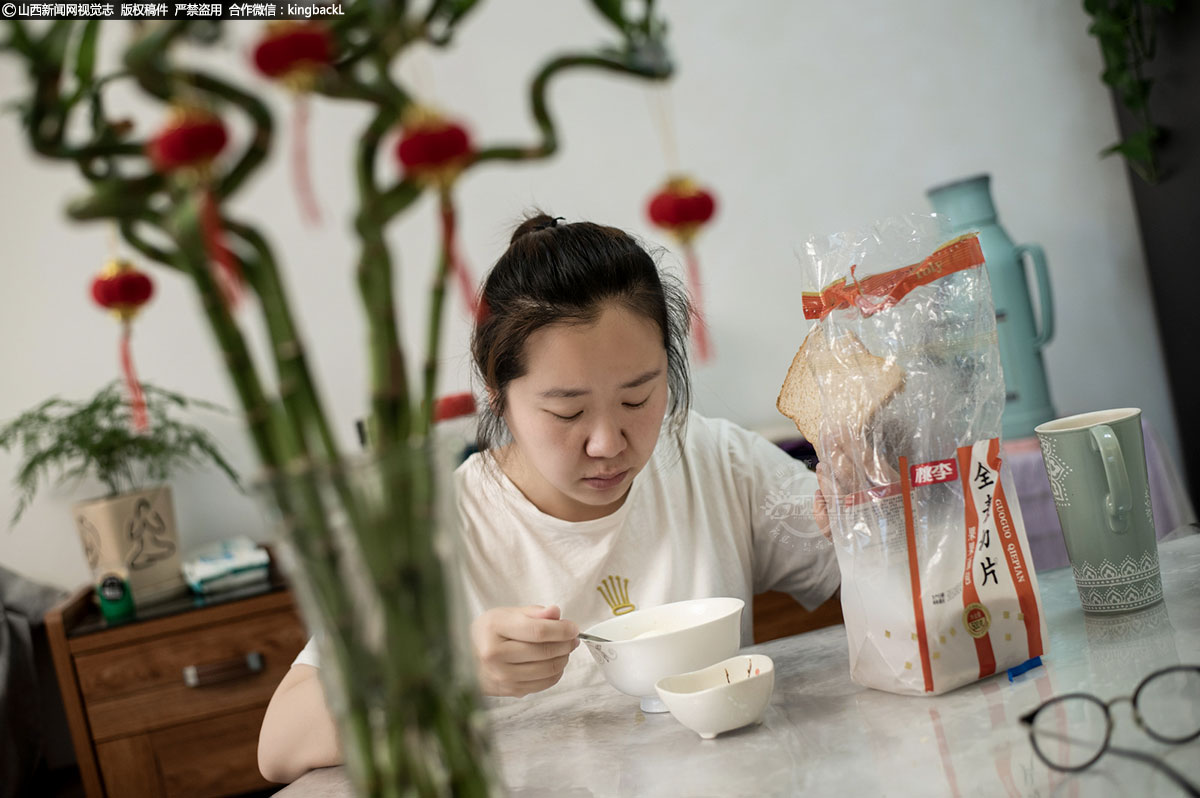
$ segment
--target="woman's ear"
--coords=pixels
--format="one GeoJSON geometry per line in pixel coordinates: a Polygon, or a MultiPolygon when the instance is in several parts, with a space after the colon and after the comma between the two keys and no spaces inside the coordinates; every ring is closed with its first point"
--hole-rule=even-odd
{"type": "Polygon", "coordinates": [[[486,390],[487,403],[489,412],[494,416],[498,418],[502,418],[503,412],[501,394],[494,388],[488,387],[486,390]]]}

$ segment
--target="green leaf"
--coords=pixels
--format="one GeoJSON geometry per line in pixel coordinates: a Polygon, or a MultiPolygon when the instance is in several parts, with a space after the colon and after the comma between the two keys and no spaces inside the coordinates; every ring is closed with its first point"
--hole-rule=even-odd
{"type": "Polygon", "coordinates": [[[446,25],[451,27],[458,23],[463,17],[474,9],[478,5],[478,0],[453,0],[447,4],[446,25]]]}
{"type": "Polygon", "coordinates": [[[1102,155],[1120,154],[1130,160],[1148,164],[1154,160],[1153,143],[1157,135],[1157,130],[1152,128],[1139,131],[1129,136],[1122,141],[1102,151],[1102,155]]]}
{"type": "Polygon", "coordinates": [[[1137,112],[1142,110],[1147,104],[1146,98],[1137,92],[1120,92],[1119,96],[1123,105],[1131,112],[1137,112]]]}
{"type": "Polygon", "coordinates": [[[221,21],[214,19],[200,19],[190,21],[185,31],[185,38],[200,45],[211,45],[219,41],[222,33],[221,21]]]}
{"type": "Polygon", "coordinates": [[[1124,36],[1118,37],[1103,37],[1099,40],[1102,54],[1108,67],[1125,67],[1129,61],[1129,52],[1124,36]]]}
{"type": "Polygon", "coordinates": [[[14,20],[9,23],[9,29],[11,34],[8,41],[5,46],[15,50],[23,56],[27,58],[32,58],[36,51],[36,45],[33,40],[29,37],[28,30],[22,21],[14,20]]]}
{"type": "Polygon", "coordinates": [[[1094,22],[1089,28],[1089,33],[1101,38],[1107,37],[1120,38],[1124,36],[1125,30],[1125,26],[1117,16],[1107,11],[1101,11],[1094,16],[1094,22]]]}
{"type": "Polygon", "coordinates": [[[1101,79],[1103,83],[1111,87],[1115,87],[1119,85],[1123,78],[1128,73],[1123,68],[1117,67],[1112,67],[1104,70],[1101,74],[1101,79]]]}
{"type": "Polygon", "coordinates": [[[39,56],[43,61],[50,62],[56,69],[62,66],[74,21],[66,20],[56,20],[49,28],[38,44],[39,56]]]}
{"type": "Polygon", "coordinates": [[[607,18],[623,31],[627,29],[628,23],[623,12],[623,4],[622,0],[591,0],[592,3],[602,15],[607,18]]]}
{"type": "Polygon", "coordinates": [[[86,86],[93,81],[96,56],[96,48],[100,20],[89,20],[85,25],[80,41],[76,56],[75,73],[81,85],[86,86]]]}
{"type": "Polygon", "coordinates": [[[1120,90],[1122,102],[1132,111],[1140,110],[1148,105],[1149,80],[1138,80],[1130,76],[1129,80],[1125,81],[1120,90]]]}
{"type": "Polygon", "coordinates": [[[1129,57],[1128,52],[1123,41],[1114,43],[1102,41],[1100,48],[1106,70],[1116,75],[1122,72],[1129,71],[1129,57]]]}
{"type": "Polygon", "coordinates": [[[1120,94],[1125,95],[1136,93],[1140,87],[1135,75],[1129,71],[1122,71],[1117,74],[1117,79],[1113,85],[1120,94]]]}

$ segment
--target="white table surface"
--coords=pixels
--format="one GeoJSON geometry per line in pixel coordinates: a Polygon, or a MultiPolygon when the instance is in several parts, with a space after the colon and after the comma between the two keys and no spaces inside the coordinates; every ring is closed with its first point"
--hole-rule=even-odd
{"type": "MultiPolygon", "coordinates": [[[[752,647],[776,661],[776,687],[762,724],[704,741],[667,715],[643,715],[636,701],[605,685],[520,701],[491,711],[495,751],[502,776],[512,796],[747,796],[822,795],[955,796],[960,795],[1177,796],[1185,793],[1152,766],[1110,754],[1079,775],[1052,772],[1034,754],[1019,716],[1051,696],[1080,690],[1105,698],[1130,694],[1142,677],[1165,664],[1200,663],[1200,534],[1160,543],[1165,603],[1143,611],[1102,620],[1083,615],[1069,568],[1041,573],[1038,579],[1051,642],[1043,665],[1010,682],[1003,673],[937,697],[898,696],[861,687],[850,681],[844,626],[832,627],[752,647]]],[[[1128,702],[1115,706],[1112,744],[1159,755],[1200,788],[1200,740],[1176,747],[1157,743],[1136,728],[1128,702]]],[[[283,798],[352,794],[340,767],[312,772],[278,794],[283,798]]]]}

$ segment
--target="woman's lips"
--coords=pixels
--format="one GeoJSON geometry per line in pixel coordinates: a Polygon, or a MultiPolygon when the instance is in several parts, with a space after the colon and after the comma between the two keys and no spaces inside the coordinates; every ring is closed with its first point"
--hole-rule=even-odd
{"type": "Polygon", "coordinates": [[[627,469],[609,476],[604,476],[588,477],[583,479],[584,483],[590,487],[597,490],[605,490],[610,489],[620,484],[628,474],[629,470],[627,469]]]}

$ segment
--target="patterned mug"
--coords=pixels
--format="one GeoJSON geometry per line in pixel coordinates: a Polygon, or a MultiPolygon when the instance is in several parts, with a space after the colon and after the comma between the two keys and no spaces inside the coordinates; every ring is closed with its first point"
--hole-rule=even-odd
{"type": "Polygon", "coordinates": [[[1115,613],[1140,609],[1162,601],[1162,591],[1139,408],[1125,408],[1087,413],[1047,422],[1036,427],[1071,566],[1085,613],[1115,613]]]}

